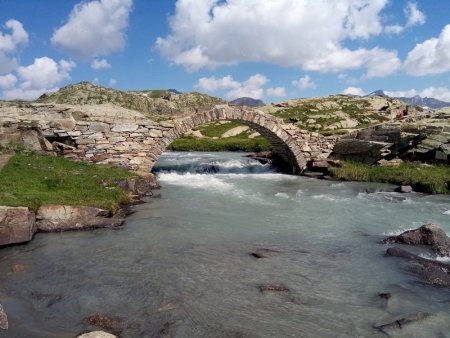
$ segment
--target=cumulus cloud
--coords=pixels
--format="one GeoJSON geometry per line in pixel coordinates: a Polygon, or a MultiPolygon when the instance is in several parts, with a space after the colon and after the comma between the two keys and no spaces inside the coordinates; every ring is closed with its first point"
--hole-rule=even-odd
{"type": "Polygon", "coordinates": [[[417,4],[410,1],[403,10],[407,21],[404,26],[397,24],[391,25],[387,25],[384,29],[385,32],[389,34],[399,34],[403,32],[406,28],[425,24],[426,20],[426,17],[424,13],[418,9],[417,4]]]}
{"type": "Polygon", "coordinates": [[[286,95],[286,91],[285,87],[278,86],[280,87],[272,87],[267,89],[266,92],[267,95],[273,97],[285,97],[286,95]]]}
{"type": "Polygon", "coordinates": [[[306,70],[333,71],[362,68],[367,68],[372,76],[375,72],[370,70],[374,63],[370,61],[374,54],[378,55],[383,54],[384,69],[395,70],[399,63],[396,52],[379,49],[348,49],[343,45],[347,41],[358,39],[367,39],[383,32],[380,15],[389,0],[343,0],[339,1],[287,0],[271,1],[249,0],[230,0],[225,2],[218,0],[177,0],[175,14],[170,19],[171,33],[164,37],[159,37],[155,44],[161,55],[175,64],[183,66],[192,71],[206,67],[213,68],[217,66],[235,64],[241,62],[267,62],[284,66],[296,66],[306,70]]]}
{"type": "Polygon", "coordinates": [[[124,48],[126,39],[125,32],[128,25],[129,15],[132,9],[132,0],[96,0],[88,2],[82,2],[76,5],[72,11],[66,24],[56,30],[51,39],[52,44],[66,52],[74,58],[85,59],[105,55],[122,50],[124,48]]]}
{"type": "Polygon", "coordinates": [[[16,68],[18,64],[17,60],[14,55],[19,47],[25,45],[28,41],[28,34],[23,27],[22,23],[16,20],[12,19],[7,21],[4,26],[11,33],[3,33],[0,29],[0,74],[5,74],[11,71],[16,68]]]}
{"type": "Polygon", "coordinates": [[[347,95],[353,95],[362,96],[366,95],[366,94],[362,88],[356,87],[347,87],[342,93],[342,94],[347,95]]]}
{"type": "Polygon", "coordinates": [[[232,76],[228,75],[222,78],[217,79],[214,77],[204,78],[200,78],[197,82],[196,87],[206,91],[211,92],[218,90],[227,90],[225,96],[229,99],[235,99],[241,97],[250,97],[255,99],[259,99],[263,97],[264,91],[263,87],[268,81],[267,77],[260,74],[256,74],[251,76],[245,81],[241,82],[234,80],[232,76]]]}
{"type": "Polygon", "coordinates": [[[426,22],[426,17],[424,13],[418,9],[418,8],[416,3],[409,2],[404,10],[405,14],[407,18],[407,24],[405,24],[409,27],[417,25],[422,25],[426,22]]]}
{"type": "Polygon", "coordinates": [[[292,81],[292,84],[300,89],[312,89],[316,88],[316,85],[312,80],[309,75],[305,75],[297,80],[292,81]]]}
{"type": "Polygon", "coordinates": [[[9,89],[14,88],[15,85],[17,81],[17,77],[12,74],[6,74],[8,75],[0,76],[0,89],[9,89]]]}
{"type": "Polygon", "coordinates": [[[408,55],[404,63],[404,67],[409,74],[418,76],[425,75],[443,73],[450,70],[450,24],[445,26],[438,38],[432,38],[416,45],[414,49],[408,53],[408,55]]]}
{"type": "Polygon", "coordinates": [[[418,95],[422,97],[428,97],[433,98],[447,102],[450,102],[450,89],[446,87],[435,87],[431,86],[426,88],[421,91],[417,91],[416,89],[413,89],[401,91],[385,91],[386,95],[393,97],[412,97],[418,95]]]}
{"type": "Polygon", "coordinates": [[[34,99],[46,92],[58,90],[57,89],[56,85],[61,82],[70,79],[70,73],[75,66],[75,62],[64,60],[57,62],[50,58],[46,57],[36,58],[33,64],[19,67],[16,72],[20,82],[17,86],[17,77],[11,74],[4,76],[10,79],[3,79],[11,85],[3,92],[3,98],[8,99],[34,99]],[[14,81],[13,85],[10,84],[14,81]]]}
{"type": "Polygon", "coordinates": [[[95,70],[97,70],[111,68],[111,64],[105,59],[94,59],[91,63],[91,68],[95,70]]]}

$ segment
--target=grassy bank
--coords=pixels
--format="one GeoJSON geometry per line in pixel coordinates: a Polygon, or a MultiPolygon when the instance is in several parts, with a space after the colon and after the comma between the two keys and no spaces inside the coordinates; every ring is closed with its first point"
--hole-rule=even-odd
{"type": "Polygon", "coordinates": [[[353,162],[342,162],[343,166],[339,168],[331,168],[330,170],[333,176],[341,180],[371,182],[380,182],[401,185],[411,185],[417,191],[425,192],[435,194],[450,194],[450,166],[446,165],[441,165],[425,166],[417,162],[405,162],[399,168],[374,166],[353,162]]]}
{"type": "Polygon", "coordinates": [[[204,138],[200,139],[192,136],[185,136],[176,140],[171,144],[169,145],[168,149],[176,151],[236,151],[255,152],[271,150],[272,148],[269,142],[262,137],[257,137],[253,139],[238,137],[232,137],[220,139],[204,138]]]}
{"type": "Polygon", "coordinates": [[[114,181],[131,177],[134,175],[123,169],[70,161],[60,157],[53,157],[21,152],[14,155],[0,172],[0,205],[13,206],[27,206],[35,210],[42,204],[59,204],[92,206],[107,209],[111,211],[117,210],[121,204],[126,203],[128,199],[127,194],[121,189],[114,185],[114,181]]]}

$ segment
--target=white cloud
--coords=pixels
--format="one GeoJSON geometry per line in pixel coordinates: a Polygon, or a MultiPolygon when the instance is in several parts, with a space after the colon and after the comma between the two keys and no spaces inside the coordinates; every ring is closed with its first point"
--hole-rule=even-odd
{"type": "Polygon", "coordinates": [[[228,89],[237,88],[241,86],[240,82],[234,80],[232,76],[228,75],[222,78],[218,79],[214,78],[216,77],[212,77],[206,78],[207,77],[200,78],[196,86],[197,87],[203,90],[211,92],[220,89],[228,89]]]}
{"type": "MultiPolygon", "coordinates": [[[[34,63],[28,66],[22,66],[17,69],[17,75],[21,82],[16,86],[9,86],[3,93],[3,98],[8,99],[34,99],[46,92],[58,90],[57,89],[56,85],[61,82],[70,79],[70,73],[76,65],[73,61],[60,60],[59,63],[50,58],[45,57],[34,59],[34,63]]],[[[14,81],[11,77],[9,81],[14,81]]],[[[15,82],[17,82],[17,77],[15,82]]]]}
{"type": "Polygon", "coordinates": [[[450,70],[450,23],[444,27],[444,28],[438,38],[432,38],[422,43],[416,45],[414,49],[408,53],[407,58],[404,63],[404,67],[409,74],[420,76],[425,75],[443,73],[450,70]]]}
{"type": "Polygon", "coordinates": [[[267,62],[284,66],[296,66],[306,70],[337,71],[349,69],[369,68],[369,74],[375,72],[370,70],[374,63],[370,61],[373,54],[388,54],[383,57],[384,62],[391,62],[391,66],[384,66],[385,69],[395,70],[399,62],[395,52],[378,49],[374,53],[372,49],[345,49],[344,41],[359,39],[367,39],[383,32],[380,15],[389,0],[343,0],[339,1],[287,0],[270,1],[250,0],[177,0],[175,14],[169,19],[171,33],[164,37],[159,37],[155,43],[160,54],[175,64],[184,66],[189,70],[196,70],[206,67],[212,68],[217,66],[235,64],[241,62],[267,62]]]}
{"type": "Polygon", "coordinates": [[[267,77],[260,74],[256,74],[251,76],[245,81],[241,82],[234,80],[232,76],[228,75],[222,78],[216,79],[215,77],[205,78],[200,78],[196,86],[196,87],[206,91],[212,92],[218,90],[228,90],[225,96],[229,99],[235,99],[241,97],[250,97],[255,99],[259,99],[263,97],[264,91],[263,87],[268,81],[267,77]]]}
{"type": "Polygon", "coordinates": [[[424,24],[426,20],[426,17],[424,13],[418,9],[417,4],[409,1],[404,10],[403,9],[407,22],[404,26],[397,24],[392,25],[388,25],[384,27],[384,31],[388,34],[392,34],[396,35],[402,33],[406,28],[424,24]]]}
{"type": "Polygon", "coordinates": [[[297,80],[292,81],[292,84],[300,89],[312,89],[316,88],[316,84],[312,81],[309,75],[305,75],[297,80]]]}
{"type": "Polygon", "coordinates": [[[342,93],[342,94],[349,95],[355,95],[362,96],[366,95],[362,88],[356,87],[347,87],[342,93]]]}
{"type": "Polygon", "coordinates": [[[111,68],[111,64],[105,59],[94,59],[91,63],[91,68],[95,70],[97,70],[111,68]]]}
{"type": "Polygon", "coordinates": [[[12,32],[10,34],[0,31],[0,74],[5,74],[15,69],[18,65],[17,59],[14,56],[20,46],[25,45],[28,41],[28,33],[24,29],[22,24],[16,20],[12,19],[7,21],[4,26],[4,27],[12,32]]]}
{"type": "Polygon", "coordinates": [[[422,97],[429,97],[438,99],[446,102],[450,102],[450,89],[446,87],[435,87],[431,86],[426,88],[421,91],[417,91],[416,89],[413,89],[401,91],[385,91],[386,95],[393,97],[412,97],[418,95],[422,97]]]}
{"type": "Polygon", "coordinates": [[[109,81],[109,85],[112,87],[116,85],[118,81],[115,79],[111,78],[109,81]]]}
{"type": "Polygon", "coordinates": [[[51,39],[52,44],[60,48],[75,58],[86,59],[108,54],[122,50],[125,45],[125,31],[128,25],[128,21],[129,15],[132,9],[132,0],[94,0],[89,2],[82,2],[76,5],[70,14],[69,18],[67,23],[55,31],[51,39]]]}
{"type": "Polygon", "coordinates": [[[280,87],[272,87],[267,89],[266,92],[267,95],[273,97],[285,97],[286,95],[286,91],[285,87],[278,86],[280,87]]]}
{"type": "Polygon", "coordinates": [[[407,24],[405,24],[409,27],[417,25],[422,25],[426,22],[426,17],[424,13],[419,10],[416,3],[409,2],[404,10],[405,14],[407,18],[407,24]]]}
{"type": "Polygon", "coordinates": [[[12,74],[6,74],[8,75],[0,76],[0,89],[9,89],[14,88],[15,85],[17,81],[17,77],[12,74]]]}

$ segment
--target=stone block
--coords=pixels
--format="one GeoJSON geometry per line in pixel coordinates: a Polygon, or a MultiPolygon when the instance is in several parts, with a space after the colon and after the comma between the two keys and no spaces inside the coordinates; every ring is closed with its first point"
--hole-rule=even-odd
{"type": "Polygon", "coordinates": [[[140,127],[136,124],[130,123],[117,123],[119,124],[115,124],[111,130],[114,132],[132,132],[138,129],[140,127]]]}
{"type": "Polygon", "coordinates": [[[95,133],[99,132],[103,132],[103,133],[111,131],[109,130],[111,129],[109,124],[101,122],[93,122],[89,124],[89,130],[95,132],[95,133]]]}
{"type": "Polygon", "coordinates": [[[0,246],[10,244],[26,242],[30,241],[36,231],[35,217],[34,212],[30,211],[27,207],[14,207],[0,206],[0,246]]]}

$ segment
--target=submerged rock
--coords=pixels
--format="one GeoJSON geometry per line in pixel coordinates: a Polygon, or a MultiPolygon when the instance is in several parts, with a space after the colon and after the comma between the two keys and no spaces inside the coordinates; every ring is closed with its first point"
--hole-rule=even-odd
{"type": "Polygon", "coordinates": [[[416,313],[395,317],[387,321],[375,324],[373,327],[386,334],[389,335],[395,331],[403,329],[406,325],[421,321],[431,316],[431,314],[427,313],[418,312],[416,313]]]}
{"type": "Polygon", "coordinates": [[[434,286],[443,287],[450,287],[450,265],[444,263],[431,260],[420,257],[402,249],[393,247],[395,248],[388,248],[386,252],[386,256],[398,257],[403,258],[407,260],[405,266],[406,270],[418,276],[425,281],[425,282],[434,286]]]}
{"type": "Polygon", "coordinates": [[[265,284],[263,285],[259,285],[258,288],[262,293],[267,292],[289,292],[290,290],[288,287],[283,284],[265,284]]]}
{"type": "Polygon", "coordinates": [[[105,315],[107,314],[95,314],[85,318],[84,321],[86,324],[94,326],[101,328],[105,330],[111,331],[117,334],[121,333],[127,326],[124,319],[120,317],[105,315]]]}
{"type": "Polygon", "coordinates": [[[431,247],[438,255],[442,257],[446,256],[449,257],[450,255],[450,239],[443,230],[434,224],[426,224],[414,230],[408,230],[397,236],[391,236],[384,239],[382,243],[397,243],[411,245],[427,245],[431,247]]]}
{"type": "Polygon", "coordinates": [[[39,208],[37,214],[37,226],[40,231],[48,232],[57,231],[77,230],[89,228],[96,228],[117,227],[123,224],[124,220],[121,214],[111,217],[107,210],[92,207],[59,205],[44,205],[39,208]]]}
{"type": "Polygon", "coordinates": [[[16,273],[22,272],[25,271],[25,266],[21,264],[14,264],[11,268],[11,272],[16,273]]]}
{"type": "Polygon", "coordinates": [[[79,336],[76,338],[116,338],[118,337],[114,335],[103,331],[95,331],[87,333],[86,333],[79,336]]]}
{"type": "Polygon", "coordinates": [[[7,316],[1,304],[0,305],[0,329],[7,330],[8,328],[8,321],[7,316]]]}
{"type": "Polygon", "coordinates": [[[14,207],[0,206],[0,246],[5,245],[26,242],[30,241],[36,231],[35,217],[34,212],[30,211],[27,207],[14,207]]]}

